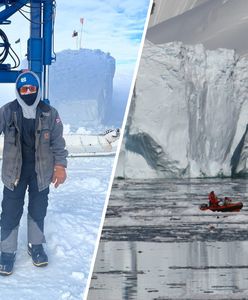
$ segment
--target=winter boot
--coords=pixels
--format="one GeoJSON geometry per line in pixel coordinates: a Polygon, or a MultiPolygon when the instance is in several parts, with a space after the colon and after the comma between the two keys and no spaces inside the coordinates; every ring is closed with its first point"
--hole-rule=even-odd
{"type": "Polygon", "coordinates": [[[41,244],[37,245],[33,245],[29,243],[28,246],[28,254],[32,257],[33,263],[35,266],[39,267],[43,267],[47,265],[48,263],[48,258],[43,248],[43,245],[41,244]]]}
{"type": "Polygon", "coordinates": [[[5,276],[10,275],[12,274],[15,260],[15,253],[12,253],[2,252],[0,258],[0,275],[5,276]]]}

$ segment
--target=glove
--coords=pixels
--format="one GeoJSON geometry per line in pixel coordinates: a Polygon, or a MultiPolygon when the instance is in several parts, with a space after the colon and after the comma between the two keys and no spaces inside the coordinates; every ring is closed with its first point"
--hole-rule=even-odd
{"type": "Polygon", "coordinates": [[[54,167],[54,171],[52,181],[53,184],[54,182],[54,187],[56,188],[61,184],[63,184],[66,179],[67,176],[66,173],[65,167],[61,165],[55,165],[54,167]]]}

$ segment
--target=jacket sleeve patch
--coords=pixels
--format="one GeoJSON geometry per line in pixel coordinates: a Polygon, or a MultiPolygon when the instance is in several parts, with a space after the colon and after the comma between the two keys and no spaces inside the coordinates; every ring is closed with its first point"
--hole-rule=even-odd
{"type": "Polygon", "coordinates": [[[45,132],[44,134],[44,138],[45,140],[49,140],[50,136],[49,137],[49,132],[45,132]]]}

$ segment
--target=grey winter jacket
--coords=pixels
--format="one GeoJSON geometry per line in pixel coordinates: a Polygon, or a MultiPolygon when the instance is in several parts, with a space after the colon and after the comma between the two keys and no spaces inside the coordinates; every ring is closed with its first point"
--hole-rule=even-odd
{"type": "MultiPolygon", "coordinates": [[[[55,163],[67,167],[67,157],[68,153],[65,147],[65,142],[63,136],[63,126],[57,111],[56,109],[40,101],[37,107],[35,126],[35,170],[37,174],[37,179],[39,191],[41,191],[48,187],[51,182],[55,163]]],[[[12,191],[18,183],[20,178],[22,165],[21,129],[22,127],[22,110],[16,99],[15,101],[8,103],[0,108],[0,134],[4,132],[4,143],[2,169],[2,180],[4,185],[12,191]]]]}

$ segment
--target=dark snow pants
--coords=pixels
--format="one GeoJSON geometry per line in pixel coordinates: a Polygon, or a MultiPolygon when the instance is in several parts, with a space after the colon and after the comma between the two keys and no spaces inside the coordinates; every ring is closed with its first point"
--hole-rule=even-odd
{"type": "Polygon", "coordinates": [[[13,192],[4,186],[2,203],[1,224],[1,251],[11,253],[17,250],[18,229],[21,217],[23,213],[23,209],[25,193],[28,187],[29,198],[28,209],[28,224],[27,228],[28,232],[28,243],[35,244],[41,244],[45,242],[44,229],[44,217],[45,219],[48,203],[49,187],[39,193],[37,183],[37,178],[33,164],[28,164],[23,166],[19,182],[13,192]]]}

